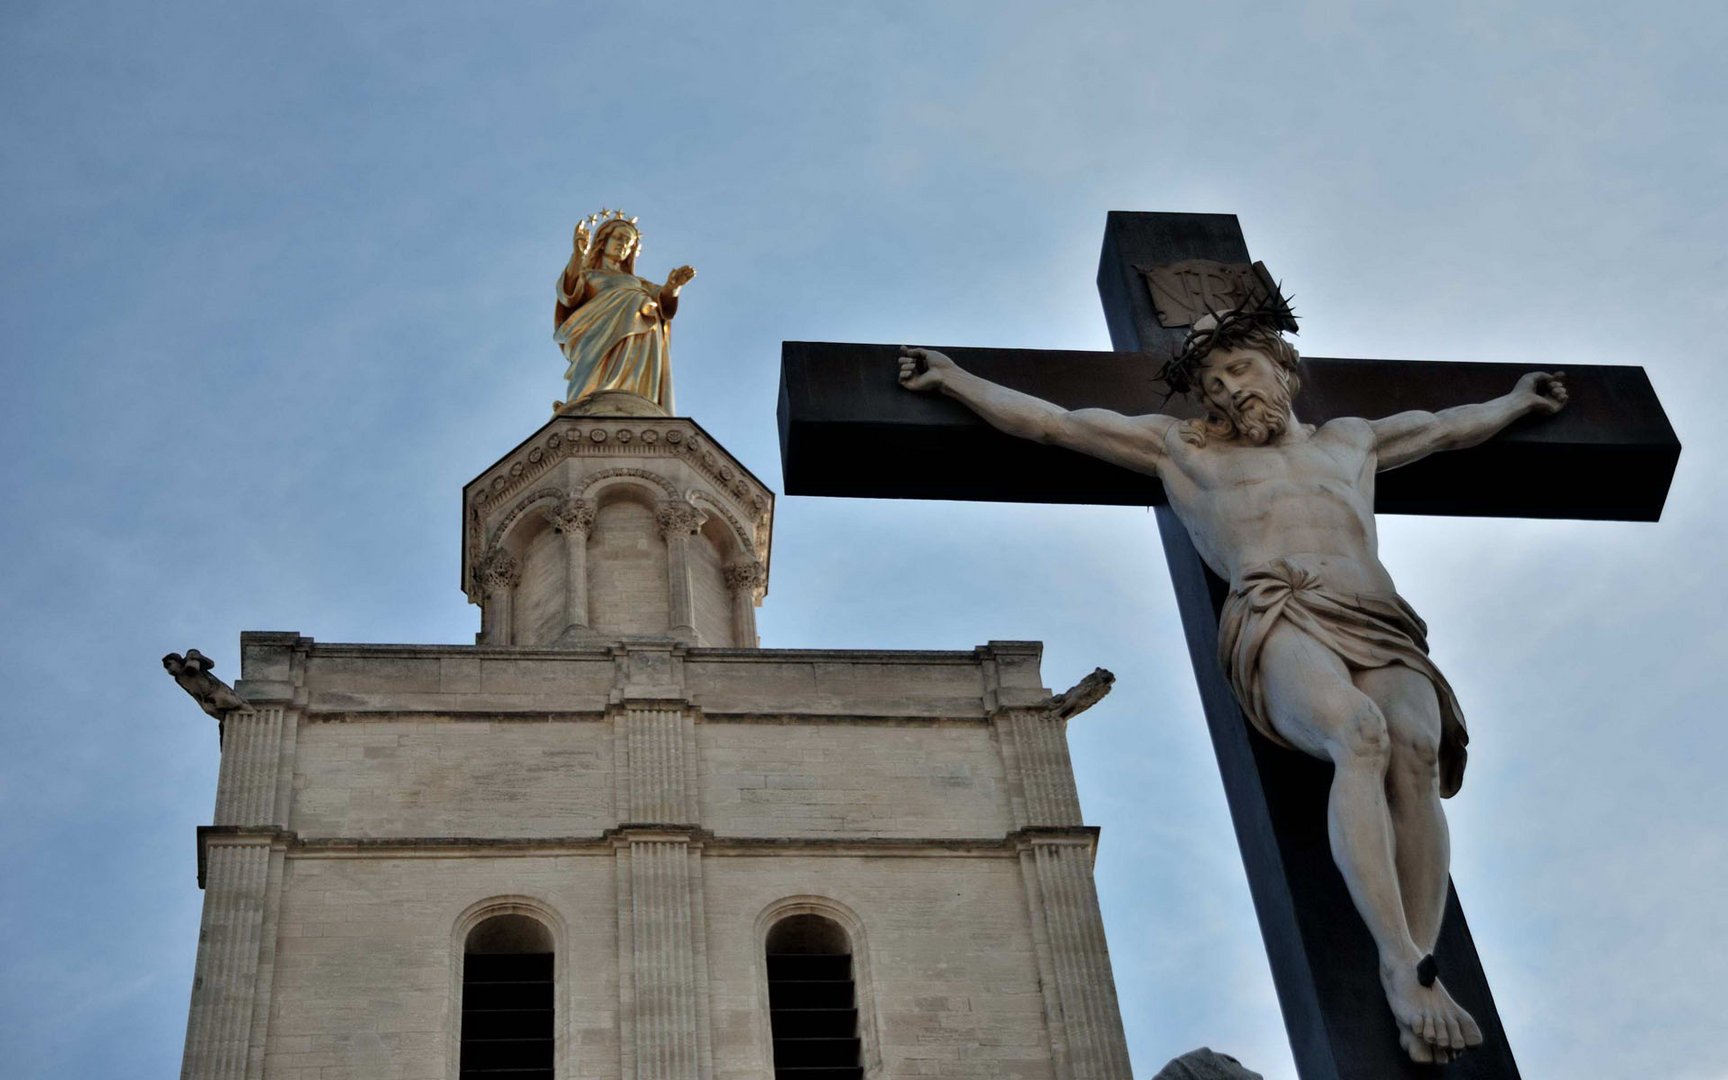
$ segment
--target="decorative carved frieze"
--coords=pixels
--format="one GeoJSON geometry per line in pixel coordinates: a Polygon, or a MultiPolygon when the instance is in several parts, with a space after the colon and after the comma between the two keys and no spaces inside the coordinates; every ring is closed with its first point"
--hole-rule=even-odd
{"type": "Polygon", "coordinates": [[[766,491],[747,481],[738,469],[725,458],[715,453],[698,434],[674,427],[636,428],[621,426],[563,427],[548,434],[545,440],[491,479],[486,487],[475,493],[476,510],[483,514],[499,500],[520,489],[562,459],[583,455],[627,453],[632,456],[659,456],[680,457],[699,467],[722,490],[733,495],[758,518],[767,512],[770,500],[766,491]]]}

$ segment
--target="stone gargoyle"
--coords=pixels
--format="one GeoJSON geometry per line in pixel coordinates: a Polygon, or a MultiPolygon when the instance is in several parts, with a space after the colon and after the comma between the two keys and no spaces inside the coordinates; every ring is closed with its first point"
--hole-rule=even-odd
{"type": "Polygon", "coordinates": [[[1053,696],[1041,703],[1041,708],[1064,720],[1068,720],[1093,706],[1110,692],[1115,678],[1113,673],[1101,667],[1096,669],[1067,691],[1053,696]]]}
{"type": "Polygon", "coordinates": [[[231,712],[250,708],[249,704],[228,685],[210,673],[214,666],[212,661],[197,649],[189,649],[184,656],[178,653],[170,653],[163,657],[163,666],[181,688],[189,694],[208,715],[222,722],[231,712]]]}

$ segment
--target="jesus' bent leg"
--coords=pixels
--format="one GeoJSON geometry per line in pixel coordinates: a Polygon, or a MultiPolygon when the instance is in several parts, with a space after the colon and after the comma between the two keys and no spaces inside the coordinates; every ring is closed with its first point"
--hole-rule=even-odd
{"type": "Polygon", "coordinates": [[[1352,672],[1355,685],[1376,702],[1387,722],[1390,745],[1387,791],[1395,838],[1396,867],[1411,937],[1424,953],[1432,952],[1438,937],[1447,894],[1450,851],[1448,830],[1439,791],[1439,752],[1442,728],[1438,702],[1432,685],[1423,675],[1401,664],[1352,672]]]}
{"type": "Polygon", "coordinates": [[[1328,826],[1333,855],[1356,907],[1379,948],[1381,980],[1391,1009],[1404,1033],[1405,1049],[1418,1061],[1445,1060],[1465,1047],[1476,1026],[1439,983],[1422,987],[1416,967],[1432,942],[1419,947],[1408,922],[1396,862],[1396,837],[1387,796],[1388,775],[1393,761],[1393,739],[1381,707],[1353,683],[1351,672],[1333,652],[1287,622],[1272,629],[1261,652],[1259,669],[1274,730],[1297,748],[1334,763],[1335,771],[1329,799],[1328,826]]]}
{"type": "MultiPolygon", "coordinates": [[[[1449,884],[1450,837],[1440,797],[1439,766],[1442,725],[1439,703],[1433,684],[1422,674],[1400,664],[1352,673],[1356,685],[1376,701],[1387,721],[1391,752],[1387,778],[1388,802],[1394,828],[1397,871],[1411,935],[1423,952],[1432,952],[1439,935],[1449,884]]],[[[1436,1018],[1445,1030],[1422,1036],[1453,1056],[1483,1041],[1479,1025],[1447,996],[1436,1018]]]]}
{"type": "Polygon", "coordinates": [[[1413,968],[1422,955],[1409,931],[1395,868],[1395,844],[1385,786],[1390,757],[1390,737],[1380,708],[1353,684],[1349,670],[1333,652],[1287,622],[1272,629],[1259,658],[1271,723],[1276,731],[1298,749],[1331,762],[1336,766],[1329,801],[1329,835],[1333,854],[1351,894],[1380,951],[1382,962],[1406,963],[1413,968]]]}

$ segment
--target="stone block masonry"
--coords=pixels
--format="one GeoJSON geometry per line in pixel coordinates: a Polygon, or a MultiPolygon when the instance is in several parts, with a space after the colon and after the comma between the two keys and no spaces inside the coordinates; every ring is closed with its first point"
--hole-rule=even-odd
{"type": "Polygon", "coordinates": [[[252,707],[228,720],[214,825],[200,833],[206,901],[183,1076],[191,1080],[457,1079],[463,938],[477,911],[523,911],[547,925],[554,944],[557,1077],[762,1080],[774,1069],[764,962],[765,933],[783,910],[832,917],[851,937],[865,1075],[1072,1080],[1129,1076],[1090,870],[1096,834],[1082,824],[1060,720],[1045,710],[1036,643],[999,642],[962,652],[826,651],[703,648],[669,640],[552,648],[326,645],[292,634],[246,634],[239,690],[252,707]]]}

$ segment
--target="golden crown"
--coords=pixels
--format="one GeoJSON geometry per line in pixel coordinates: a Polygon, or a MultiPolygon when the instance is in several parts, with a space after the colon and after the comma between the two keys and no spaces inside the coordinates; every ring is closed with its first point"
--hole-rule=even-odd
{"type": "Polygon", "coordinates": [[[622,209],[603,208],[599,211],[592,214],[578,222],[575,228],[574,244],[579,249],[585,249],[593,236],[597,234],[600,228],[613,222],[621,221],[631,226],[636,232],[640,244],[641,232],[637,217],[628,215],[622,209]]]}

